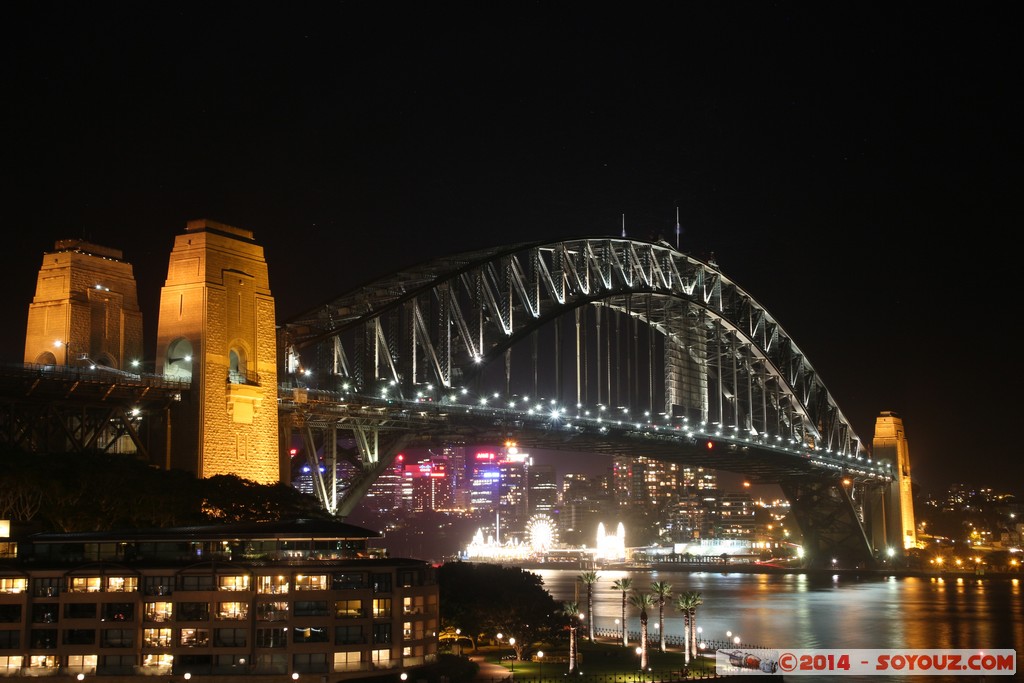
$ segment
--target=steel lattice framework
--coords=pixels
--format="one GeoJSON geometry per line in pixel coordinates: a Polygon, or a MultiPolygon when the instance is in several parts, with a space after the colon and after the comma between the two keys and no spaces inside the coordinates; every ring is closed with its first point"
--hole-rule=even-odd
{"type": "MultiPolygon", "coordinates": [[[[529,431],[530,401],[574,407],[578,432],[590,405],[597,415],[625,417],[627,423],[683,427],[685,435],[700,434],[741,444],[744,455],[787,451],[824,466],[817,470],[793,466],[794,458],[776,457],[775,466],[758,457],[760,479],[779,481],[795,499],[834,500],[829,522],[808,519],[811,527],[837,529],[836,518],[847,518],[845,528],[832,532],[839,542],[869,545],[847,493],[833,486],[835,479],[853,474],[863,480],[890,481],[872,472],[863,444],[803,352],[766,309],[712,264],[680,252],[666,243],[602,237],[510,245],[449,256],[385,276],[287,321],[281,329],[281,377],[290,377],[297,387],[337,393],[337,399],[295,402],[291,426],[306,429],[312,447],[311,425],[339,427],[355,432],[368,476],[360,490],[410,438],[409,429],[391,407],[417,404],[436,412],[441,405],[459,405],[467,393],[503,402],[501,425],[529,431]],[[381,451],[377,427],[404,435],[381,451]],[[368,419],[365,410],[378,410],[379,420],[368,419]],[[509,408],[523,419],[509,419],[509,408]]],[[[576,446],[602,452],[624,452],[623,444],[606,439],[578,439],[576,446]]],[[[458,431],[445,412],[446,432],[458,431]]],[[[668,446],[682,452],[678,438],[668,446]]]]}
{"type": "MultiPolygon", "coordinates": [[[[842,454],[862,452],[861,442],[803,353],[775,319],[756,300],[712,266],[659,243],[604,238],[509,246],[446,257],[382,278],[285,323],[289,371],[308,370],[349,382],[365,393],[385,379],[408,397],[425,383],[447,388],[468,385],[485,367],[550,320],[586,306],[630,316],[663,335],[665,390],[663,411],[674,409],[726,427],[761,434],[784,434],[795,441],[842,454]]],[[[579,384],[570,399],[583,401],[579,384]]],[[[599,356],[603,353],[599,338],[592,340],[599,356]]]]}

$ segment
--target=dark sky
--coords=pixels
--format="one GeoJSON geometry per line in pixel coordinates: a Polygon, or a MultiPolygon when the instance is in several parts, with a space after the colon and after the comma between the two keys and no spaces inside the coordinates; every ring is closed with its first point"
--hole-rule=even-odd
{"type": "Polygon", "coordinates": [[[1022,361],[1016,338],[1020,167],[1020,15],[1016,3],[931,3],[641,2],[597,8],[597,3],[29,3],[3,6],[3,132],[4,320],[10,324],[0,359],[22,361],[25,321],[42,255],[58,238],[81,237],[122,250],[134,266],[143,308],[151,327],[173,240],[191,218],[209,218],[252,230],[266,251],[279,320],[314,307],[368,279],[446,253],[521,241],[621,234],[647,239],[661,234],[674,244],[676,208],[681,216],[680,249],[698,256],[713,251],[722,270],[770,311],[806,355],[862,439],[870,445],[877,413],[894,409],[905,421],[916,480],[929,491],[959,481],[1019,490],[1024,469],[1019,435],[1022,361]]]}

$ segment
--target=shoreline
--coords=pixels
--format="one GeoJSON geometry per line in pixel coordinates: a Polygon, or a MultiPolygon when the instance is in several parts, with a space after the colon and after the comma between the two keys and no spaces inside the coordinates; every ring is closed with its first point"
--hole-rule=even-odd
{"type": "Polygon", "coordinates": [[[593,571],[655,572],[662,571],[701,573],[706,572],[724,574],[803,574],[817,576],[863,577],[868,578],[903,577],[954,579],[992,579],[1009,580],[1022,578],[1021,572],[997,571],[950,570],[877,568],[814,568],[771,566],[754,564],[680,563],[606,564],[594,566],[590,563],[562,562],[532,562],[512,561],[488,562],[481,560],[463,560],[498,564],[531,570],[539,569],[593,571]]]}

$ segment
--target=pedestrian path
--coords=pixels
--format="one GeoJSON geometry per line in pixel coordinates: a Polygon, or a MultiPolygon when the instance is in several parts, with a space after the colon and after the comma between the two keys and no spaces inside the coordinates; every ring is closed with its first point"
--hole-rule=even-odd
{"type": "Polygon", "coordinates": [[[479,665],[479,669],[476,676],[475,681],[481,682],[484,681],[490,682],[510,679],[510,670],[494,661],[493,654],[490,659],[483,655],[472,655],[468,658],[479,665]]]}

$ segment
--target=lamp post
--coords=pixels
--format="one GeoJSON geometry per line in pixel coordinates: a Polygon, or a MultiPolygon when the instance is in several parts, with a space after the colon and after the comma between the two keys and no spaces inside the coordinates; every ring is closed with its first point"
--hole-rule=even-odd
{"type": "Polygon", "coordinates": [[[516,641],[514,637],[510,637],[508,642],[513,649],[512,657],[511,662],[510,678],[514,678],[514,666],[516,659],[516,653],[514,647],[516,641]]]}
{"type": "Polygon", "coordinates": [[[642,658],[643,648],[639,646],[634,649],[638,657],[639,676],[639,680],[643,682],[643,675],[642,658]]]}
{"type": "Polygon", "coordinates": [[[458,650],[458,656],[462,656],[461,639],[461,629],[456,627],[456,638],[458,650]]]}
{"type": "Polygon", "coordinates": [[[503,637],[503,634],[499,632],[495,635],[498,642],[498,662],[500,665],[501,659],[501,645],[503,637]]]}
{"type": "Polygon", "coordinates": [[[539,665],[539,679],[543,682],[543,659],[544,655],[543,651],[537,651],[537,657],[539,665]]]}
{"type": "Polygon", "coordinates": [[[53,345],[57,348],[64,348],[64,366],[67,367],[70,365],[70,359],[71,347],[70,342],[67,341],[55,340],[53,345]]]}

